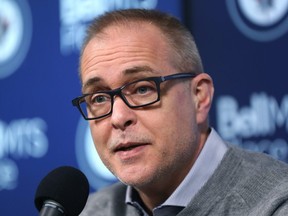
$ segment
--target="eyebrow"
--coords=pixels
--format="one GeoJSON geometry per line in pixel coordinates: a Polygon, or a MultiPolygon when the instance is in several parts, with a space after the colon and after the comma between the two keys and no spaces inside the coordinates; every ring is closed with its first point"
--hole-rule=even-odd
{"type": "Polygon", "coordinates": [[[122,73],[126,74],[124,75],[135,74],[142,72],[156,72],[149,66],[146,65],[142,66],[137,66],[127,69],[122,73]]]}
{"type": "MultiPolygon", "coordinates": [[[[149,66],[145,65],[143,66],[136,66],[131,68],[125,69],[122,73],[127,76],[128,75],[138,74],[142,72],[147,72],[152,74],[153,73],[158,73],[149,66]]],[[[85,92],[85,90],[92,86],[94,86],[98,83],[103,80],[101,77],[96,76],[91,78],[84,83],[82,87],[82,92],[85,92]]]]}
{"type": "Polygon", "coordinates": [[[91,78],[86,82],[82,85],[82,93],[84,93],[86,89],[87,89],[91,86],[95,86],[96,84],[97,83],[101,81],[101,78],[99,77],[94,77],[92,78],[91,78]]]}

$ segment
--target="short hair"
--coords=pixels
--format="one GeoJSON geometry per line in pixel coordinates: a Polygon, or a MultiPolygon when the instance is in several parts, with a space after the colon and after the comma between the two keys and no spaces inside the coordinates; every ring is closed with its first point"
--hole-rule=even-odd
{"type": "Polygon", "coordinates": [[[107,12],[94,19],[87,29],[86,36],[83,43],[81,52],[80,61],[82,57],[84,50],[90,40],[99,35],[108,27],[114,25],[128,25],[132,23],[139,23],[143,22],[150,23],[157,27],[163,34],[167,39],[168,44],[172,49],[172,54],[173,64],[179,72],[191,72],[192,70],[196,73],[200,73],[203,72],[203,67],[200,55],[193,37],[189,30],[175,17],[165,13],[156,10],[136,9],[126,9],[124,10],[118,10],[107,12]]]}

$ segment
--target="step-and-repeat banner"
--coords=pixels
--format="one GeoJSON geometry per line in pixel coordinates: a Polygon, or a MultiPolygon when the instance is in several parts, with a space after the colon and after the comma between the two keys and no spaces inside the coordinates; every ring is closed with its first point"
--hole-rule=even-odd
{"type": "Polygon", "coordinates": [[[28,0],[0,0],[0,215],[12,216],[19,215],[37,215],[38,213],[34,205],[34,193],[40,181],[48,172],[57,167],[64,165],[73,166],[82,170],[90,180],[91,190],[96,190],[117,180],[106,170],[100,161],[93,147],[87,123],[82,118],[71,102],[73,98],[81,94],[78,76],[78,62],[79,52],[86,27],[94,17],[110,10],[129,8],[137,8],[158,9],[169,12],[182,19],[182,6],[179,1],[153,0],[60,0],[50,1],[28,0]]]}
{"type": "Polygon", "coordinates": [[[215,83],[216,93],[211,114],[211,123],[225,139],[245,148],[267,153],[288,163],[288,146],[287,142],[288,120],[288,95],[286,91],[286,85],[288,34],[288,0],[263,1],[249,0],[225,0],[221,1],[195,0],[171,1],[155,0],[58,0],[45,2],[36,0],[0,0],[0,209],[1,215],[38,215],[34,205],[34,193],[41,179],[51,170],[62,165],[69,165],[81,169],[88,178],[92,191],[115,182],[115,178],[102,164],[94,149],[87,122],[83,120],[79,113],[71,104],[71,99],[80,94],[80,84],[78,78],[78,63],[79,51],[86,27],[94,17],[106,11],[125,8],[155,8],[175,15],[189,26],[194,35],[202,56],[206,72],[212,75],[215,83]]]}
{"type": "Polygon", "coordinates": [[[214,126],[225,139],[245,148],[255,151],[264,152],[288,163],[288,89],[287,85],[288,71],[287,63],[288,49],[288,0],[263,1],[249,0],[225,0],[221,1],[195,0],[190,1],[186,11],[187,21],[198,43],[206,71],[214,78],[216,91],[211,119],[214,126]]]}

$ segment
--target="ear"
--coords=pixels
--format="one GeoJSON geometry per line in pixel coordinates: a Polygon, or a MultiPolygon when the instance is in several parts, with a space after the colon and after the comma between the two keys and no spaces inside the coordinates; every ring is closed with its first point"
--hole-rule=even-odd
{"type": "Polygon", "coordinates": [[[194,98],[196,115],[196,118],[198,125],[202,125],[208,122],[208,117],[213,98],[214,92],[214,87],[212,78],[207,74],[206,73],[202,73],[198,75],[192,80],[192,86],[194,98]]]}

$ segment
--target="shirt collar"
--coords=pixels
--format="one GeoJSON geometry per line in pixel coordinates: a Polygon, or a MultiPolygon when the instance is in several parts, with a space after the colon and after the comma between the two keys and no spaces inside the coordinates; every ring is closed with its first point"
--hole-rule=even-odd
{"type": "MultiPolygon", "coordinates": [[[[214,172],[224,156],[228,148],[224,142],[213,128],[211,128],[211,131],[208,137],[202,150],[193,166],[187,175],[181,183],[167,200],[163,204],[156,208],[156,209],[160,208],[164,206],[177,206],[186,207],[189,203],[208,180],[214,172]]],[[[132,194],[137,192],[129,185],[126,192],[126,203],[134,205],[137,200],[133,200],[132,194]]]]}

